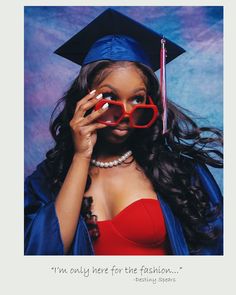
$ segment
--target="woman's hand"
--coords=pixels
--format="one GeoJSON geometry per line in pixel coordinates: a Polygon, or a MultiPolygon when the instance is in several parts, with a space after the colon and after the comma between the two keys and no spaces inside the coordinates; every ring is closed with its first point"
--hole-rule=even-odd
{"type": "Polygon", "coordinates": [[[91,159],[92,152],[95,144],[97,140],[97,130],[100,129],[105,128],[107,125],[95,122],[97,118],[101,116],[107,109],[108,105],[105,104],[104,107],[96,111],[93,111],[90,115],[84,116],[87,111],[95,106],[98,101],[102,98],[102,94],[97,95],[95,89],[83,98],[77,103],[73,118],[70,122],[70,126],[71,128],[74,141],[75,149],[75,154],[79,155],[87,159],[91,159]]]}

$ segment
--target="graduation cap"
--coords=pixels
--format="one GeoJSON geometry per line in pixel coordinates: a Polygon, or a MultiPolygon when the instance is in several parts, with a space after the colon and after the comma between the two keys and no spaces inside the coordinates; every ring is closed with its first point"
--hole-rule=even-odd
{"type": "Polygon", "coordinates": [[[69,60],[82,66],[99,60],[128,61],[132,61],[144,64],[150,67],[156,72],[161,67],[161,89],[164,113],[163,116],[163,133],[165,133],[167,120],[166,117],[167,111],[165,94],[166,96],[165,85],[165,64],[171,61],[180,55],[185,52],[185,50],[167,38],[163,42],[163,36],[130,18],[110,8],[106,10],[70,39],[55,51],[55,53],[69,60]],[[168,53],[166,56],[166,49],[168,53]]]}
{"type": "MultiPolygon", "coordinates": [[[[135,61],[143,63],[149,66],[155,71],[160,68],[160,52],[162,35],[159,34],[130,18],[110,8],[106,10],[70,39],[55,51],[55,53],[71,61],[80,65],[84,65],[96,61],[104,59],[113,60],[120,60],[135,61]]],[[[166,38],[166,47],[168,54],[166,58],[166,64],[186,51],[176,44],[166,38]]]]}

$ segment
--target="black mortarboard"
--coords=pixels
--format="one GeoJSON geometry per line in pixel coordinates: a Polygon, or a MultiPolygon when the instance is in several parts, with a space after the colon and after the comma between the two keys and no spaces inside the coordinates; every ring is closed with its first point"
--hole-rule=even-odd
{"type": "MultiPolygon", "coordinates": [[[[150,29],[122,14],[112,9],[107,9],[84,28],[55,51],[55,53],[80,65],[84,65],[95,61],[107,59],[116,61],[119,60],[136,61],[148,65],[155,71],[160,68],[160,58],[161,42],[162,36],[150,29]]],[[[184,52],[185,50],[171,41],[165,38],[167,51],[166,64],[184,52]]]]}

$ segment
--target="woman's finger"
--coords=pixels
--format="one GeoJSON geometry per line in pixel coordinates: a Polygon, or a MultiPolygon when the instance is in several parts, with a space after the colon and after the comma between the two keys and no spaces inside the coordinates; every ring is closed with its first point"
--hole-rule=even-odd
{"type": "Polygon", "coordinates": [[[100,123],[96,123],[86,126],[77,126],[79,127],[75,128],[75,132],[79,131],[80,135],[85,136],[92,133],[93,132],[99,129],[103,129],[103,128],[107,127],[107,125],[100,123]]]}
{"type": "Polygon", "coordinates": [[[80,126],[83,126],[88,125],[92,123],[102,115],[106,112],[109,106],[109,105],[110,104],[106,103],[101,107],[103,108],[97,109],[99,110],[93,112],[89,115],[85,117],[81,120],[79,120],[80,124],[80,126]]]}
{"type": "Polygon", "coordinates": [[[96,105],[98,101],[102,99],[102,94],[100,94],[95,97],[89,100],[84,103],[79,104],[76,108],[74,115],[77,119],[79,117],[83,117],[87,111],[96,105]]]}
{"type": "Polygon", "coordinates": [[[77,101],[76,107],[75,110],[76,112],[76,109],[81,105],[79,104],[83,104],[85,103],[94,97],[96,93],[96,89],[95,89],[91,91],[81,99],[77,101]]]}

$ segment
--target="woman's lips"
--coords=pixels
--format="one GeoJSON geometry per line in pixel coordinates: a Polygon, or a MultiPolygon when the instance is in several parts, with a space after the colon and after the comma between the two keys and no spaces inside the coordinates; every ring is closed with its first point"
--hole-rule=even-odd
{"type": "Polygon", "coordinates": [[[126,128],[114,128],[112,131],[112,133],[118,136],[124,136],[128,134],[128,129],[126,128]]]}

